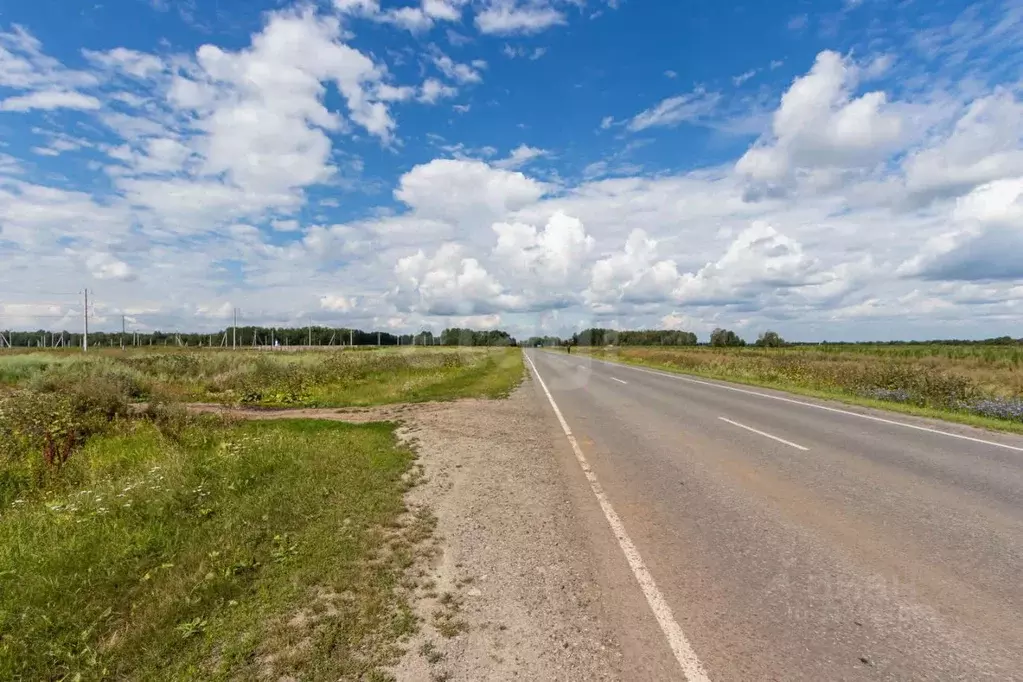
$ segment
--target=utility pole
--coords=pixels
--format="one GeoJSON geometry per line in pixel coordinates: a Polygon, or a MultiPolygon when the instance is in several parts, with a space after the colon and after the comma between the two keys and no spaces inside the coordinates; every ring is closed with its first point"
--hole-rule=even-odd
{"type": "Polygon", "coordinates": [[[354,346],[354,330],[351,330],[350,328],[350,345],[354,346]]]}
{"type": "Polygon", "coordinates": [[[311,325],[307,325],[308,337],[308,346],[312,346],[311,325]]]}
{"type": "Polygon", "coordinates": [[[121,351],[125,350],[125,317],[126,316],[122,315],[122,330],[120,339],[121,351]]]}
{"type": "Polygon", "coordinates": [[[233,337],[233,349],[237,350],[237,317],[238,309],[234,307],[234,323],[232,335],[233,337]]]}
{"type": "Polygon", "coordinates": [[[381,334],[378,330],[377,335],[377,344],[376,342],[377,347],[380,347],[381,343],[381,334]]]}
{"type": "Polygon", "coordinates": [[[87,352],[88,348],[88,291],[86,287],[84,294],[84,325],[83,348],[83,352],[87,352]]]}

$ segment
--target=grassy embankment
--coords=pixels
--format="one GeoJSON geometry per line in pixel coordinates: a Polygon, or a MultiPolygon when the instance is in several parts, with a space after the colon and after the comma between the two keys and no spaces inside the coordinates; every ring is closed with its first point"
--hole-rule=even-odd
{"type": "Polygon", "coordinates": [[[401,638],[418,627],[400,588],[407,568],[433,527],[428,511],[404,509],[403,495],[411,481],[413,454],[396,442],[391,424],[350,425],[311,420],[235,423],[191,416],[167,398],[202,397],[212,387],[241,385],[264,396],[256,402],[272,403],[289,379],[304,371],[302,400],[346,404],[506,393],[522,377],[520,354],[511,350],[452,364],[450,352],[427,358],[403,353],[381,365],[375,353],[349,353],[371,367],[352,370],[346,385],[335,368],[352,364],[316,353],[331,371],[309,358],[220,353],[215,358],[183,353],[91,356],[36,354],[0,356],[0,616],[0,679],[250,679],[291,675],[304,679],[383,679],[401,638]],[[157,399],[142,414],[128,409],[129,401],[157,399]],[[260,387],[258,372],[268,367],[279,370],[260,387]]]}
{"type": "Polygon", "coordinates": [[[591,352],[594,356],[662,370],[785,390],[790,392],[1012,432],[1023,433],[1023,348],[1011,346],[895,345],[868,346],[831,344],[823,346],[805,346],[776,349],[685,347],[627,347],[608,349],[575,348],[573,352],[591,352]]]}

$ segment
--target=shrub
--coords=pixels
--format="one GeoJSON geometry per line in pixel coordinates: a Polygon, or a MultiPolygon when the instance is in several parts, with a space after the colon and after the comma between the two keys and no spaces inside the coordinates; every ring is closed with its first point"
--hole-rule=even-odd
{"type": "Polygon", "coordinates": [[[54,393],[72,396],[75,401],[80,404],[83,411],[99,409],[112,417],[117,413],[123,413],[127,402],[145,397],[148,393],[138,372],[122,364],[104,358],[100,360],[84,360],[51,366],[44,372],[33,377],[28,383],[29,388],[42,393],[54,393]]]}
{"type": "Polygon", "coordinates": [[[0,505],[30,490],[44,488],[64,478],[65,468],[74,455],[91,436],[106,430],[111,421],[128,415],[128,399],[142,392],[131,373],[104,363],[77,362],[52,366],[29,381],[29,388],[14,390],[0,394],[0,505]]]}
{"type": "Polygon", "coordinates": [[[146,406],[139,416],[152,422],[163,436],[174,442],[180,442],[185,431],[191,422],[186,408],[181,404],[164,400],[162,397],[154,397],[146,406]]]}
{"type": "Polygon", "coordinates": [[[21,390],[0,395],[0,504],[8,502],[27,490],[44,487],[57,477],[74,452],[94,430],[95,424],[77,417],[71,400],[63,396],[50,396],[31,391],[21,390]]]}
{"type": "Polygon", "coordinates": [[[917,403],[921,401],[912,395],[905,389],[874,388],[863,391],[862,396],[878,400],[901,403],[917,403]]]}

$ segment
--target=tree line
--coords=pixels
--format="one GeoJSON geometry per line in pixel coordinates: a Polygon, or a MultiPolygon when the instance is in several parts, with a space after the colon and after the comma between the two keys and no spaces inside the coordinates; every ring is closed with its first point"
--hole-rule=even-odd
{"type": "MultiPolygon", "coordinates": [[[[515,338],[503,330],[476,331],[469,329],[449,328],[436,335],[429,330],[415,334],[405,334],[319,326],[289,327],[238,326],[207,333],[189,332],[128,332],[91,331],[88,335],[89,345],[97,347],[171,346],[198,347],[307,346],[371,346],[424,345],[467,346],[517,346],[515,338]]],[[[83,334],[79,332],[37,330],[33,331],[0,331],[0,347],[82,347],[83,334]]]]}
{"type": "MultiPolygon", "coordinates": [[[[642,346],[692,346],[701,345],[696,333],[680,330],[617,330],[602,328],[589,328],[564,339],[556,336],[533,336],[526,341],[529,346],[642,346]]],[[[712,331],[707,345],[719,347],[745,347],[748,343],[733,331],[719,328],[712,331]]],[[[776,331],[767,331],[760,335],[754,345],[760,347],[780,347],[787,344],[776,331]]]]}
{"type": "Polygon", "coordinates": [[[516,339],[508,333],[502,330],[493,330],[479,331],[467,328],[447,328],[440,334],[440,344],[448,346],[513,346],[517,345],[516,339]]]}
{"type": "Polygon", "coordinates": [[[639,346],[662,345],[683,346],[696,345],[698,341],[696,334],[687,331],[677,330],[616,330],[600,328],[590,328],[572,336],[572,345],[589,346],[620,345],[639,346]]]}
{"type": "Polygon", "coordinates": [[[603,328],[589,328],[565,338],[555,336],[532,336],[527,341],[528,346],[590,346],[594,347],[605,346],[693,346],[698,345],[699,341],[695,333],[682,330],[619,330],[603,328]]]}
{"type": "MultiPolygon", "coordinates": [[[[448,346],[517,346],[516,338],[504,330],[475,330],[468,328],[446,328],[438,336],[430,331],[407,334],[319,326],[303,327],[284,327],[240,326],[209,333],[187,332],[121,332],[98,331],[89,333],[89,346],[106,347],[133,346],[231,347],[272,346],[347,346],[443,345],[448,346]]],[[[525,344],[532,346],[700,346],[696,333],[680,330],[617,330],[602,328],[589,328],[566,338],[550,335],[529,337],[525,344]]],[[[83,334],[79,332],[52,332],[42,329],[34,331],[0,331],[0,347],[81,347],[83,334]]],[[[714,347],[743,347],[749,345],[764,348],[773,348],[794,345],[826,345],[830,342],[786,342],[776,331],[763,331],[751,345],[733,330],[719,328],[712,331],[706,345],[714,347]]],[[[960,340],[833,342],[845,345],[1015,345],[1023,345],[1023,338],[1002,336],[980,340],[960,340]]]]}

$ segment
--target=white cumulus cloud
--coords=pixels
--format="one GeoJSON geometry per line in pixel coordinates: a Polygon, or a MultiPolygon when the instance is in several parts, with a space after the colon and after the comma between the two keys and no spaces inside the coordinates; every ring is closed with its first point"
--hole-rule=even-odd
{"type": "Polygon", "coordinates": [[[849,60],[834,52],[826,51],[819,54],[811,71],[796,80],[784,95],[772,121],[772,134],[763,138],[736,163],[736,170],[756,181],[779,183],[797,169],[860,167],[878,162],[886,152],[896,147],[903,135],[903,123],[898,113],[889,110],[885,93],[877,90],[854,98],[851,92],[856,83],[858,68],[849,60]]]}
{"type": "Polygon", "coordinates": [[[496,169],[483,162],[470,160],[440,159],[414,168],[401,178],[395,197],[408,205],[420,215],[453,220],[472,219],[483,220],[508,213],[538,200],[548,190],[545,185],[518,172],[496,169]]]}
{"type": "Polygon", "coordinates": [[[551,27],[566,24],[566,17],[561,11],[542,3],[518,3],[514,0],[492,0],[475,16],[475,24],[481,33],[502,35],[539,33],[551,27]]]}

